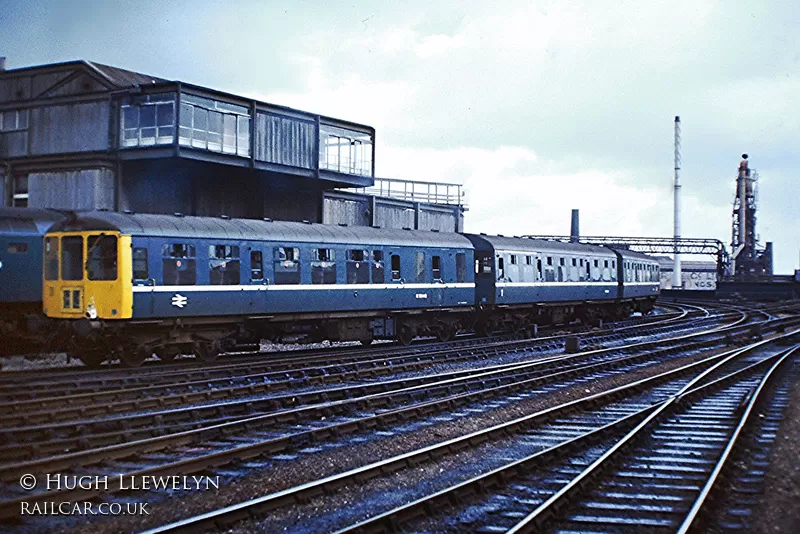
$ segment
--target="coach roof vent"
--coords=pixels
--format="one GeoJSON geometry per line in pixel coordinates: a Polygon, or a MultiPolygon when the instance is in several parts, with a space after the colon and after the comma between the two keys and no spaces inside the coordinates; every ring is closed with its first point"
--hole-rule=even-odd
{"type": "Polygon", "coordinates": [[[227,215],[220,215],[221,219],[228,220],[230,220],[231,217],[227,215]]]}
{"type": "Polygon", "coordinates": [[[431,229],[432,233],[433,232],[439,233],[441,231],[438,229],[431,229]]]}
{"type": "Polygon", "coordinates": [[[271,218],[266,217],[262,219],[263,221],[268,222],[273,222],[273,219],[271,218]]]}
{"type": "Polygon", "coordinates": [[[301,221],[303,222],[302,223],[310,225],[313,224],[310,220],[305,219],[301,221]]]}
{"type": "Polygon", "coordinates": [[[345,223],[342,222],[337,224],[342,227],[347,227],[348,225],[349,224],[345,223]]]}
{"type": "Polygon", "coordinates": [[[184,214],[180,212],[175,212],[173,215],[177,217],[184,217],[184,214]]]}
{"type": "Polygon", "coordinates": [[[123,213],[126,214],[130,215],[135,213],[134,211],[129,209],[127,209],[123,210],[123,213]]]}

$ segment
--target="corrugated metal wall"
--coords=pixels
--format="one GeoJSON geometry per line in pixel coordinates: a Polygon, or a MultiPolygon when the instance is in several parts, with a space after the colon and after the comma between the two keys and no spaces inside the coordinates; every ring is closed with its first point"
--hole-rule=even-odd
{"type": "Polygon", "coordinates": [[[28,154],[28,145],[27,141],[28,137],[28,133],[27,129],[22,131],[18,131],[2,133],[0,135],[0,157],[22,157],[28,154]]]}
{"type": "Polygon", "coordinates": [[[316,142],[316,130],[314,122],[305,121],[266,113],[257,112],[256,129],[255,158],[262,161],[305,168],[309,169],[313,168],[316,142]]]}
{"type": "Polygon", "coordinates": [[[398,229],[415,227],[415,216],[413,208],[406,208],[378,203],[376,206],[376,224],[383,228],[391,228],[398,229]]]}
{"type": "Polygon", "coordinates": [[[323,222],[326,224],[345,224],[349,226],[367,226],[371,225],[370,202],[368,197],[358,200],[350,200],[339,198],[332,198],[325,196],[323,203],[323,222]]]}
{"type": "Polygon", "coordinates": [[[419,228],[427,230],[438,230],[441,232],[453,232],[460,228],[454,211],[448,212],[430,209],[426,209],[424,206],[420,208],[419,219],[419,228]]]}
{"type": "Polygon", "coordinates": [[[115,197],[115,183],[114,172],[109,169],[86,169],[74,171],[31,173],[28,177],[28,206],[32,208],[47,208],[81,210],[94,209],[113,209],[115,197]]]}
{"type": "Polygon", "coordinates": [[[109,105],[107,101],[94,102],[32,108],[30,112],[30,154],[34,155],[107,150],[109,145],[109,105]]]}

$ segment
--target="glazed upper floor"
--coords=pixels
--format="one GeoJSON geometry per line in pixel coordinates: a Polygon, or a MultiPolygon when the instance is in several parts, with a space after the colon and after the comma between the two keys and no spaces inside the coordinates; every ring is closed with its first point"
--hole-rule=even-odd
{"type": "Polygon", "coordinates": [[[13,163],[34,159],[56,157],[66,160],[92,153],[103,153],[126,159],[177,157],[201,160],[323,180],[336,187],[368,186],[373,184],[375,131],[372,127],[263,102],[179,81],[171,81],[86,61],[64,63],[0,71],[0,159],[13,163]]]}

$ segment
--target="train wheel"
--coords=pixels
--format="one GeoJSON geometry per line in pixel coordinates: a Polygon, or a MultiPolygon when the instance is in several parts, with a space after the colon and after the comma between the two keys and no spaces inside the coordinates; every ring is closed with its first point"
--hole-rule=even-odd
{"type": "Polygon", "coordinates": [[[414,336],[414,332],[410,327],[406,326],[401,326],[397,334],[397,339],[401,344],[405,346],[410,345],[413,340],[414,336]]]}
{"type": "Polygon", "coordinates": [[[219,345],[217,342],[202,341],[194,343],[194,352],[197,359],[204,362],[212,362],[216,360],[220,354],[219,345]]]}
{"type": "Polygon", "coordinates": [[[437,333],[437,337],[438,341],[443,342],[448,342],[452,340],[455,335],[455,328],[451,325],[444,325],[438,329],[437,333]]]}
{"type": "Polygon", "coordinates": [[[92,369],[100,368],[103,362],[107,360],[107,355],[105,351],[97,350],[92,350],[76,355],[72,353],[69,354],[70,359],[75,358],[79,359],[88,367],[92,369]]]}
{"type": "Polygon", "coordinates": [[[174,362],[176,358],[180,352],[180,350],[177,346],[171,345],[173,346],[163,346],[156,349],[155,352],[156,356],[162,361],[166,363],[174,362]]]}
{"type": "Polygon", "coordinates": [[[152,349],[147,345],[142,345],[134,350],[126,349],[120,350],[119,355],[120,363],[126,367],[137,367],[141,366],[143,362],[153,354],[152,349]]]}

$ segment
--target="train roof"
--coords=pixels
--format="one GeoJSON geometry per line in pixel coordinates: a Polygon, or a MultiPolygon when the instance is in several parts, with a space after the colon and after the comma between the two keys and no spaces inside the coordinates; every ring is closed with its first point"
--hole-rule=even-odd
{"type": "Polygon", "coordinates": [[[65,218],[64,214],[54,210],[11,207],[0,207],[0,233],[4,234],[33,235],[43,235],[55,222],[65,218]]]}
{"type": "Polygon", "coordinates": [[[543,252],[550,251],[558,253],[571,254],[583,253],[588,254],[615,255],[608,248],[578,243],[570,243],[561,241],[499,236],[480,234],[464,234],[477,244],[483,242],[490,245],[495,249],[501,250],[543,252]]]}
{"type": "Polygon", "coordinates": [[[78,231],[107,230],[129,235],[158,237],[237,240],[263,240],[293,242],[329,243],[333,244],[417,246],[439,248],[473,248],[469,240],[457,233],[411,230],[381,229],[370,227],[347,227],[335,225],[313,224],[298,222],[151,214],[135,214],[99,211],[77,213],[53,226],[50,231],[78,231]]]}

